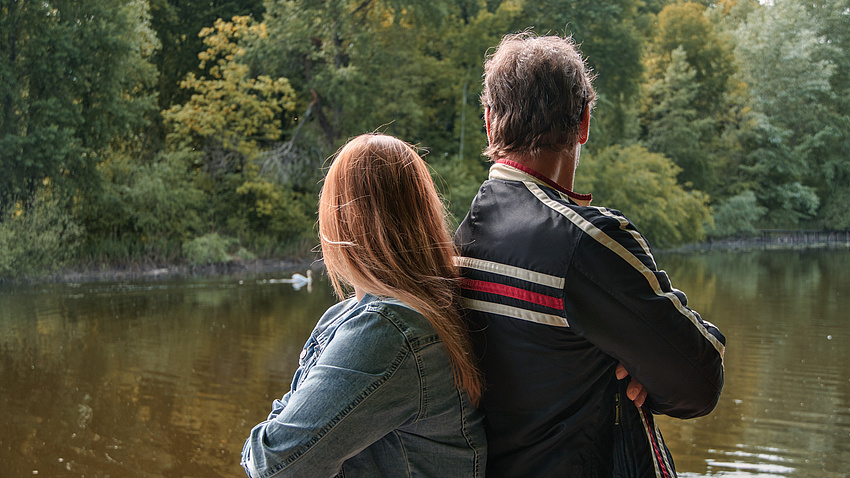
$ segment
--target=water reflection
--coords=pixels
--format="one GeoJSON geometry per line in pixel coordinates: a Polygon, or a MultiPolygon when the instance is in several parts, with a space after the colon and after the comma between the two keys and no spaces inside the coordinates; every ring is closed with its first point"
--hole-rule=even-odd
{"type": "Polygon", "coordinates": [[[238,453],[249,428],[262,418],[272,399],[285,392],[302,345],[320,314],[335,300],[323,284],[309,292],[260,278],[240,281],[235,279],[135,284],[50,285],[33,289],[21,287],[0,291],[0,414],[5,425],[0,442],[0,460],[3,464],[3,476],[30,476],[35,472],[48,476],[239,476],[238,453]]]}
{"type": "Polygon", "coordinates": [[[850,252],[789,252],[730,253],[665,257],[661,259],[677,286],[689,293],[691,305],[723,330],[729,341],[726,354],[726,384],[723,397],[716,411],[708,417],[693,421],[662,420],[661,428],[668,438],[679,469],[697,476],[711,475],[760,476],[846,476],[850,462],[850,374],[845,367],[850,351],[850,324],[846,322],[850,290],[850,252]]]}
{"type": "MultiPolygon", "coordinates": [[[[311,289],[294,290],[290,274],[272,276],[126,283],[74,284],[0,288],[0,422],[0,476],[40,476],[205,477],[242,476],[237,457],[250,427],[265,417],[271,401],[286,392],[301,347],[320,314],[335,301],[324,278],[315,276],[311,289]]],[[[850,323],[846,322],[850,303],[850,252],[760,252],[659,256],[658,263],[669,272],[675,285],[688,293],[692,306],[723,330],[729,340],[726,358],[727,384],[718,409],[708,417],[691,421],[659,420],[682,476],[845,476],[850,467],[850,373],[844,368],[850,354],[850,323]]]]}

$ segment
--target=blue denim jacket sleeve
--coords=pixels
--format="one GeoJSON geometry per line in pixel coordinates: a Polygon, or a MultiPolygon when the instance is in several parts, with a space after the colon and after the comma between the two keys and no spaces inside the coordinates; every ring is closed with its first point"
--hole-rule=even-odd
{"type": "Polygon", "coordinates": [[[295,476],[332,476],[339,472],[342,463],[399,426],[416,419],[420,404],[420,385],[416,362],[403,334],[375,308],[367,306],[344,320],[338,327],[327,327],[333,331],[313,364],[309,356],[296,373],[292,390],[280,400],[276,400],[268,420],[254,427],[243,449],[242,465],[252,478],[295,476]]]}

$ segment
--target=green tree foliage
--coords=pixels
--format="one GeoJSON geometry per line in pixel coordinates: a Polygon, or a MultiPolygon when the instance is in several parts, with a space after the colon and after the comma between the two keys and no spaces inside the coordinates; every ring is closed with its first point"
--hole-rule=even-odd
{"type": "Polygon", "coordinates": [[[211,232],[221,230],[250,243],[261,242],[270,249],[268,235],[280,242],[297,238],[309,230],[309,219],[302,206],[303,198],[282,184],[272,183],[259,176],[260,168],[254,161],[260,159],[260,152],[281,138],[283,122],[289,122],[294,108],[294,91],[286,78],[263,75],[252,77],[250,67],[243,61],[248,49],[268,36],[265,24],[253,22],[250,17],[234,17],[230,23],[219,19],[212,28],[203,29],[200,34],[207,49],[199,55],[202,78],[189,73],[181,85],[194,93],[185,104],[174,106],[163,114],[170,129],[168,142],[174,151],[199,151],[194,157],[195,186],[204,192],[208,202],[207,215],[211,232]]]}
{"type": "Polygon", "coordinates": [[[468,183],[454,179],[462,177],[478,183],[487,175],[480,154],[486,142],[478,99],[485,51],[497,43],[521,14],[522,2],[486,2],[477,0],[424,2],[384,1],[300,1],[267,3],[267,20],[270,35],[267,42],[253,52],[255,68],[288,77],[298,93],[303,114],[299,121],[310,121],[299,138],[308,138],[325,147],[325,155],[310,154],[305,158],[290,158],[289,163],[307,163],[307,169],[318,170],[321,161],[350,136],[376,130],[396,135],[429,150],[428,160],[447,178],[439,182],[453,206],[466,207],[470,199],[468,183]]]}
{"type": "Polygon", "coordinates": [[[595,205],[618,209],[624,213],[648,239],[654,246],[662,248],[701,241],[706,236],[705,225],[711,223],[711,211],[707,204],[708,197],[700,191],[687,191],[677,183],[678,167],[663,155],[651,152],[639,145],[624,146],[617,145],[606,148],[592,155],[584,154],[576,176],[576,191],[592,191],[595,205]]]}
{"type": "Polygon", "coordinates": [[[728,162],[729,144],[722,141],[727,130],[735,128],[736,112],[730,93],[734,85],[732,78],[735,68],[735,61],[731,51],[731,44],[712,22],[713,11],[707,11],[704,5],[687,2],[666,5],[658,14],[653,40],[644,59],[647,71],[641,110],[641,138],[651,151],[665,154],[680,167],[680,181],[687,187],[714,194],[724,187],[718,179],[728,162]]]}
{"type": "MultiPolygon", "coordinates": [[[[268,2],[266,20],[270,34],[262,49],[255,51],[255,67],[290,79],[298,92],[303,112],[308,107],[318,133],[332,151],[349,136],[379,129],[417,143],[424,138],[454,132],[463,86],[467,84],[467,99],[476,97],[477,89],[470,82],[483,61],[484,50],[498,37],[488,27],[498,23],[483,2],[428,2],[379,0],[371,1],[309,1],[298,0],[286,2],[268,2]]],[[[509,14],[510,8],[498,7],[498,15],[509,14]]],[[[449,141],[455,151],[457,142],[449,141]]]]}
{"type": "Polygon", "coordinates": [[[706,6],[691,2],[668,4],[658,15],[656,33],[651,52],[647,59],[651,75],[656,72],[663,76],[673,59],[672,53],[680,48],[685,54],[685,60],[694,72],[693,80],[698,90],[693,103],[702,117],[725,111],[726,104],[724,100],[730,78],[735,71],[735,63],[730,44],[724,36],[718,34],[707,13],[706,6]]]}
{"type": "Polygon", "coordinates": [[[850,0],[731,0],[687,2],[670,0],[539,0],[312,0],[128,0],[59,0],[40,3],[0,0],[0,191],[0,229],[3,272],[54,267],[69,258],[63,254],[81,243],[83,260],[148,264],[176,261],[205,246],[200,237],[227,246],[220,257],[247,257],[235,249],[246,246],[263,256],[287,253],[311,236],[324,161],[349,137],[378,129],[421,146],[456,221],[464,215],[488,167],[480,154],[486,143],[479,97],[484,56],[505,34],[531,29],[540,34],[573,34],[595,72],[599,100],[578,180],[579,188],[591,188],[600,204],[620,208],[660,247],[703,238],[703,224],[713,236],[746,233],[754,227],[850,227],[850,53],[850,0]],[[58,260],[21,262],[23,244],[38,244],[58,260]],[[711,224],[706,194],[710,194],[716,221],[711,224]],[[51,244],[37,242],[29,231],[36,230],[51,244]]]}
{"type": "Polygon", "coordinates": [[[205,167],[212,172],[217,171],[231,172],[258,154],[260,143],[278,139],[281,134],[281,116],[294,110],[293,91],[286,77],[272,78],[266,75],[251,78],[249,67],[242,60],[249,45],[264,38],[267,34],[264,23],[254,24],[249,17],[234,17],[232,23],[218,19],[213,27],[203,29],[199,34],[208,48],[197,56],[201,59],[200,68],[207,76],[197,77],[190,72],[180,86],[194,93],[185,104],[173,106],[163,114],[170,127],[169,143],[177,147],[191,147],[205,152],[205,167]]]}
{"type": "Polygon", "coordinates": [[[766,207],[759,206],[755,194],[751,191],[745,191],[737,195],[727,198],[718,205],[715,210],[713,227],[709,227],[711,236],[724,237],[755,234],[756,226],[767,211],[766,207]]]}
{"type": "Polygon", "coordinates": [[[679,181],[688,187],[710,192],[716,180],[715,173],[716,159],[707,145],[714,139],[715,123],[712,118],[701,117],[698,111],[696,101],[699,94],[699,84],[694,81],[697,72],[686,62],[686,54],[682,46],[671,52],[671,59],[664,77],[647,85],[647,104],[645,143],[651,151],[662,153],[674,161],[680,168],[679,181]]]}
{"type": "Polygon", "coordinates": [[[56,195],[69,197],[78,191],[96,188],[96,167],[105,149],[118,137],[126,137],[146,124],[146,113],[153,109],[155,100],[148,87],[156,80],[156,71],[147,60],[158,44],[148,25],[147,3],[141,0],[127,1],[109,0],[30,2],[4,0],[0,5],[0,162],[0,212],[22,201],[26,207],[46,179],[50,179],[56,195]]]}
{"type": "Polygon", "coordinates": [[[806,8],[813,21],[818,34],[829,48],[822,47],[818,49],[816,59],[826,60],[834,69],[829,79],[833,94],[829,106],[828,116],[824,120],[829,124],[830,132],[822,136],[823,141],[818,148],[818,158],[821,163],[821,179],[815,183],[821,203],[818,220],[818,224],[828,228],[843,229],[850,228],[850,162],[848,158],[850,152],[850,102],[850,32],[850,0],[827,0],[817,2],[806,2],[806,8]]]}
{"type": "Polygon", "coordinates": [[[181,104],[189,99],[191,93],[179,86],[190,71],[199,74],[197,56],[205,47],[199,34],[202,29],[209,27],[218,19],[229,19],[235,16],[251,16],[256,21],[261,21],[264,11],[263,0],[149,0],[152,19],[151,24],[161,43],[161,48],[154,57],[154,62],[160,73],[157,89],[160,109],[164,110],[175,104],[181,104]]]}
{"type": "Polygon", "coordinates": [[[790,226],[813,219],[821,202],[816,188],[823,184],[833,165],[846,162],[846,152],[834,147],[847,134],[840,129],[843,118],[837,118],[834,109],[835,95],[830,82],[836,71],[830,52],[834,47],[820,35],[813,18],[800,1],[786,0],[770,6],[763,6],[751,12],[736,32],[736,53],[740,61],[742,79],[747,85],[751,100],[751,110],[747,117],[748,124],[742,135],[742,140],[749,151],[741,165],[742,178],[752,184],[761,205],[769,208],[768,221],[774,226],[790,226]]]}
{"type": "Polygon", "coordinates": [[[65,212],[54,195],[50,185],[39,189],[28,208],[24,210],[20,205],[4,213],[0,225],[0,279],[36,275],[56,270],[70,262],[75,256],[75,252],[84,231],[69,214],[65,212]]]}
{"type": "Polygon", "coordinates": [[[187,165],[191,164],[196,154],[189,152],[162,153],[151,161],[141,162],[129,151],[111,151],[99,168],[104,183],[98,194],[88,199],[77,213],[87,230],[87,240],[82,252],[88,260],[109,263],[125,261],[150,262],[161,265],[179,260],[182,242],[203,231],[206,225],[203,214],[205,203],[204,193],[194,185],[193,177],[187,165]]]}

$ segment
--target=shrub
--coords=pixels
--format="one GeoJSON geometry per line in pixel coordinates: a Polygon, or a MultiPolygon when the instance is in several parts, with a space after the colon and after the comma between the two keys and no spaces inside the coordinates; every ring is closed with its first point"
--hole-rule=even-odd
{"type": "Polygon", "coordinates": [[[56,270],[64,266],[75,256],[83,230],[48,191],[42,189],[28,207],[18,204],[0,218],[0,277],[16,278],[37,275],[56,270]]]}
{"type": "Polygon", "coordinates": [[[710,235],[716,237],[728,237],[736,235],[750,235],[756,232],[755,224],[766,214],[767,208],[759,206],[755,194],[751,191],[745,191],[737,195],[726,199],[715,208],[714,219],[714,226],[710,230],[710,235]]]}
{"type": "Polygon", "coordinates": [[[216,233],[211,233],[191,240],[183,244],[183,251],[187,261],[193,265],[203,265],[230,262],[234,257],[228,254],[228,250],[238,242],[232,238],[221,236],[216,233]]]}

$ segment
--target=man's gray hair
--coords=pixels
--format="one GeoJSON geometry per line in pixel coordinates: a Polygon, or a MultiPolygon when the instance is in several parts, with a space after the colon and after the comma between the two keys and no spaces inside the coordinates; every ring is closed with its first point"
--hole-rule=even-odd
{"type": "Polygon", "coordinates": [[[509,154],[535,155],[543,148],[557,150],[572,149],[578,141],[579,127],[584,109],[592,109],[595,103],[596,94],[591,83],[593,78],[572,37],[544,36],[540,38],[529,31],[505,36],[495,51],[485,62],[484,85],[481,97],[482,105],[489,110],[490,128],[490,144],[484,154],[494,160],[509,154]]]}

